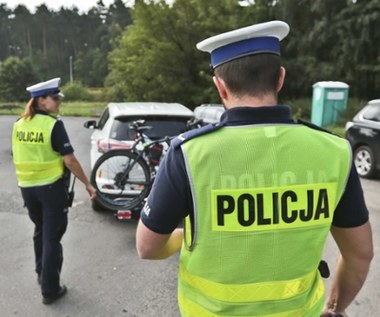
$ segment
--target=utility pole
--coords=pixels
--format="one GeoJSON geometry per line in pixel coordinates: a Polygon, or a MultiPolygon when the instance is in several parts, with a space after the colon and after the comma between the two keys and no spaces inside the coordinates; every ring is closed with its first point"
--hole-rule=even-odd
{"type": "Polygon", "coordinates": [[[73,81],[73,73],[72,56],[70,56],[69,59],[69,63],[70,79],[71,84],[73,81]]]}

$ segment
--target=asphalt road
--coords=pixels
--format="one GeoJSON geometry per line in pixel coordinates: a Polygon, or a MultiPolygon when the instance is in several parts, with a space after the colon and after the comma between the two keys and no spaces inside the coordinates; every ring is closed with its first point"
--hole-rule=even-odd
{"type": "MultiPolygon", "coordinates": [[[[87,195],[81,183],[77,182],[74,204],[69,213],[69,225],[63,241],[65,259],[63,267],[62,280],[68,288],[68,294],[54,305],[46,306],[41,303],[41,296],[34,272],[34,259],[32,243],[33,226],[26,213],[17,186],[12,163],[10,135],[15,116],[0,116],[0,239],[1,243],[0,272],[0,316],[43,317],[88,317],[120,316],[131,317],[179,317],[176,298],[177,256],[161,261],[143,261],[138,258],[135,249],[135,222],[120,222],[109,212],[93,212],[87,195]]],[[[348,311],[350,317],[379,316],[380,310],[380,280],[378,254],[379,244],[380,204],[380,180],[363,180],[362,183],[369,209],[374,233],[375,257],[366,285],[348,311]]],[[[91,131],[83,128],[83,122],[91,118],[68,118],[63,119],[78,157],[88,175],[90,174],[89,159],[90,137],[91,131]]],[[[333,266],[337,256],[337,250],[330,237],[323,257],[333,266]]],[[[330,280],[325,285],[329,286],[330,280]]]]}

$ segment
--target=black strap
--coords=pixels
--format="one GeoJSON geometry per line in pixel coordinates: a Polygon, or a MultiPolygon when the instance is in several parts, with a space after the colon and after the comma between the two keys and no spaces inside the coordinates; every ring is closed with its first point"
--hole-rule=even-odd
{"type": "Polygon", "coordinates": [[[71,188],[68,192],[67,195],[68,193],[68,207],[72,207],[73,202],[75,193],[74,192],[74,186],[76,178],[75,175],[74,177],[71,188]]]}
{"type": "Polygon", "coordinates": [[[73,192],[76,178],[75,174],[73,180],[72,185],[70,191],[71,192],[73,192]]]}

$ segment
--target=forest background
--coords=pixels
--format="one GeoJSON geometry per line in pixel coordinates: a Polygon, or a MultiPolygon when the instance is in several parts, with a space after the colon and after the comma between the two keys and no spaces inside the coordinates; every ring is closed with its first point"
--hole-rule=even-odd
{"type": "Polygon", "coordinates": [[[348,118],[368,100],[379,98],[380,70],[379,44],[380,40],[380,0],[196,0],[152,1],[135,0],[133,6],[128,6],[121,0],[116,0],[107,7],[100,1],[87,12],[82,13],[76,8],[62,8],[58,11],[51,10],[44,4],[31,13],[23,4],[11,9],[0,1],[0,105],[7,108],[12,104],[23,105],[29,96],[25,89],[28,85],[55,77],[61,77],[67,101],[82,102],[82,107],[103,107],[109,101],[150,101],[179,102],[192,109],[200,104],[220,102],[212,82],[212,74],[209,69],[209,55],[196,49],[195,44],[210,36],[240,27],[271,20],[284,20],[290,25],[290,35],[282,41],[282,60],[287,72],[286,84],[280,95],[280,101],[291,105],[294,114],[310,120],[312,85],[320,81],[341,81],[349,84],[348,118]]]}

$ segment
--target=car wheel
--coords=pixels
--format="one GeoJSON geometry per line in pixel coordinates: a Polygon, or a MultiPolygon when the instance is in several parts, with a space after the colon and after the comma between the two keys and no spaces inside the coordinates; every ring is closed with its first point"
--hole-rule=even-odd
{"type": "Polygon", "coordinates": [[[367,146],[361,146],[355,150],[354,156],[354,160],[355,166],[359,175],[360,176],[364,178],[371,178],[375,176],[376,170],[376,164],[374,155],[371,149],[367,146]]]}

